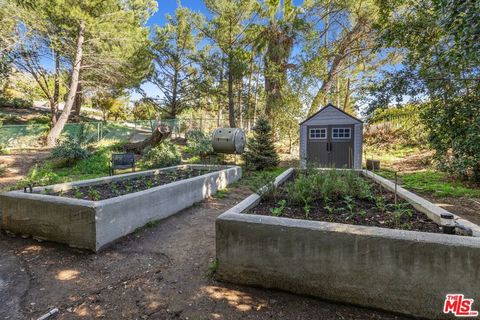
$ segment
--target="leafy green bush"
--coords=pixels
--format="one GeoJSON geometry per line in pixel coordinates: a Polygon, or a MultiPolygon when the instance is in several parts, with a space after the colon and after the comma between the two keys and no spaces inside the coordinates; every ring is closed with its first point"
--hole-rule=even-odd
{"type": "Polygon", "coordinates": [[[180,164],[181,160],[181,155],[176,146],[170,142],[163,142],[155,147],[148,150],[145,154],[143,160],[144,165],[150,168],[158,168],[172,166],[180,164]]]}
{"type": "Polygon", "coordinates": [[[51,159],[46,161],[41,164],[35,165],[29,172],[26,179],[22,180],[15,188],[18,189],[29,183],[33,183],[38,186],[47,185],[71,181],[75,181],[95,178],[108,175],[109,173],[109,166],[112,152],[118,152],[119,150],[116,145],[111,145],[111,146],[99,148],[86,159],[80,160],[70,167],[62,168],[56,168],[56,163],[51,159]]]}
{"type": "Polygon", "coordinates": [[[63,165],[67,166],[71,166],[77,162],[77,161],[85,159],[89,157],[89,153],[86,148],[84,148],[78,140],[74,139],[65,139],[57,146],[53,149],[51,154],[51,158],[54,159],[60,160],[63,165]]]}
{"type": "Polygon", "coordinates": [[[4,107],[23,108],[28,108],[32,107],[33,104],[32,101],[27,100],[19,98],[15,98],[9,99],[2,97],[0,97],[0,106],[4,107]]]}
{"type": "Polygon", "coordinates": [[[187,147],[185,151],[195,156],[199,156],[203,157],[213,153],[212,143],[211,139],[204,134],[201,130],[196,129],[186,132],[187,147]]]}

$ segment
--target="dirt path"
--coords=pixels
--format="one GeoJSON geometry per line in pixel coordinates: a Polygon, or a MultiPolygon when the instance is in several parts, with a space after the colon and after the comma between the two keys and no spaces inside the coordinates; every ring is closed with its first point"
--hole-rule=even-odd
{"type": "Polygon", "coordinates": [[[231,190],[224,199],[211,198],[174,216],[160,222],[156,226],[144,229],[128,236],[98,254],[93,254],[52,243],[34,241],[30,239],[13,238],[0,234],[0,319],[34,319],[55,307],[60,309],[57,319],[84,319],[93,318],[118,319],[352,319],[403,319],[397,316],[355,307],[331,303],[281,292],[227,284],[216,281],[205,275],[215,255],[214,221],[218,215],[245,197],[249,192],[241,187],[231,190]]]}
{"type": "Polygon", "coordinates": [[[39,162],[43,160],[49,155],[49,151],[37,151],[33,152],[25,152],[13,153],[4,155],[0,155],[0,165],[4,165],[7,167],[6,171],[4,175],[0,177],[0,190],[1,190],[8,186],[13,185],[21,179],[24,178],[32,166],[39,162]]]}
{"type": "Polygon", "coordinates": [[[457,215],[475,224],[480,226],[480,198],[452,197],[437,197],[429,195],[424,195],[424,197],[436,205],[443,208],[448,211],[457,215]]]}

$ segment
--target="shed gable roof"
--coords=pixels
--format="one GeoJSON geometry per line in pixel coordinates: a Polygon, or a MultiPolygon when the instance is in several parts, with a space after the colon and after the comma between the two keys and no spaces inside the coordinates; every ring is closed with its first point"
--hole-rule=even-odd
{"type": "Polygon", "coordinates": [[[363,121],[353,116],[338,108],[330,103],[328,104],[315,113],[299,124],[301,125],[305,124],[308,121],[317,117],[320,117],[322,112],[326,111],[327,110],[332,109],[340,113],[342,116],[347,117],[353,120],[355,121],[353,122],[363,123],[363,121]]]}

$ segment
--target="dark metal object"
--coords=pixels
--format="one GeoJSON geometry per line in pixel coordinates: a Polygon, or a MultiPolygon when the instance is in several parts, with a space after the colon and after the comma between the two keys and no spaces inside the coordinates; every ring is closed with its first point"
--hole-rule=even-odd
{"type": "Polygon", "coordinates": [[[29,193],[33,193],[33,184],[28,184],[28,185],[24,187],[24,193],[27,193],[27,187],[29,191],[29,193]]]}
{"type": "Polygon", "coordinates": [[[135,160],[134,153],[128,153],[124,154],[112,154],[109,173],[110,175],[114,175],[114,171],[117,169],[132,169],[132,172],[135,172],[135,160]]]}
{"type": "Polygon", "coordinates": [[[455,234],[456,232],[456,227],[454,219],[454,216],[451,214],[446,213],[442,213],[441,216],[441,218],[445,221],[442,221],[442,227],[443,233],[448,234],[455,234]]]}

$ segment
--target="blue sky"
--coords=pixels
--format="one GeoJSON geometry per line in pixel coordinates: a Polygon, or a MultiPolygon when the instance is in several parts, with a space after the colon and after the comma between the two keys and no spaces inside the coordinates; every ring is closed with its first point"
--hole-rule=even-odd
{"type": "MultiPolygon", "coordinates": [[[[168,14],[173,14],[173,13],[177,7],[177,0],[158,0],[158,10],[154,16],[153,15],[147,24],[151,26],[156,25],[163,25],[165,21],[165,14],[170,13],[168,14]]],[[[202,0],[183,0],[181,2],[182,6],[189,8],[194,11],[199,12],[204,14],[208,13],[202,0]]],[[[303,3],[303,0],[294,0],[294,5],[299,5],[303,3]]]]}
{"type": "MultiPolygon", "coordinates": [[[[158,9],[156,13],[151,17],[147,23],[148,26],[153,27],[157,25],[161,26],[165,24],[166,21],[165,16],[167,14],[173,15],[177,6],[178,8],[177,0],[158,0],[158,9]]],[[[193,11],[201,13],[208,16],[208,12],[204,4],[204,0],[181,0],[181,5],[190,9],[193,11]]],[[[152,84],[146,84],[142,85],[143,90],[148,94],[153,96],[159,93],[158,89],[152,84]]],[[[136,100],[142,97],[137,93],[132,93],[131,99],[136,100]]],[[[303,0],[294,0],[294,5],[299,5],[303,3],[303,0]]]]}

